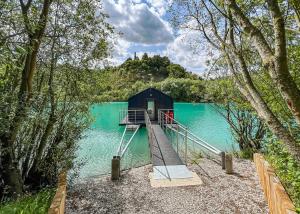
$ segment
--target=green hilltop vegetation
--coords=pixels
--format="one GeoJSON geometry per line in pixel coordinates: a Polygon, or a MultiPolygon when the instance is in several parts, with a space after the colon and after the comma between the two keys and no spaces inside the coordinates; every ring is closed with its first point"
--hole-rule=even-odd
{"type": "Polygon", "coordinates": [[[145,52],[141,59],[134,57],[134,59],[129,58],[122,64],[118,66],[106,68],[102,70],[98,70],[93,73],[92,86],[93,100],[98,102],[113,101],[126,101],[131,96],[148,87],[154,87],[173,97],[176,101],[197,102],[204,101],[205,93],[204,81],[197,75],[187,71],[181,65],[172,63],[168,57],[156,55],[150,58],[145,52]]]}

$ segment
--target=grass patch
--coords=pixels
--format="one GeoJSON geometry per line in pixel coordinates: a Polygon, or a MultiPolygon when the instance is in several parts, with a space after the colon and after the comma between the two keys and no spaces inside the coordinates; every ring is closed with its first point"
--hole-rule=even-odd
{"type": "Polygon", "coordinates": [[[13,201],[2,204],[0,204],[0,214],[42,214],[47,213],[55,193],[55,189],[53,188],[51,189],[45,189],[33,195],[28,195],[21,198],[16,201],[13,201]]]}

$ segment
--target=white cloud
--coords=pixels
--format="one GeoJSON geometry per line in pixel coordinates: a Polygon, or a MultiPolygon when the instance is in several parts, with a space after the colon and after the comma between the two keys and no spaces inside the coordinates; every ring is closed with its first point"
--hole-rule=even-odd
{"type": "Polygon", "coordinates": [[[166,15],[168,4],[172,2],[172,0],[117,0],[103,0],[103,7],[106,13],[110,16],[109,21],[118,31],[122,32],[121,38],[116,39],[113,44],[114,48],[110,62],[116,65],[121,64],[127,57],[133,57],[133,50],[137,50],[137,46],[142,48],[136,52],[140,58],[144,53],[142,50],[147,49],[142,47],[152,47],[147,52],[148,56],[158,55],[168,56],[172,62],[180,64],[189,71],[200,73],[204,71],[207,67],[205,62],[212,57],[213,53],[211,48],[204,43],[199,32],[183,30],[178,30],[176,38],[174,35],[173,30],[168,22],[162,18],[166,15]],[[162,46],[167,48],[162,50],[162,46]]]}
{"type": "MultiPolygon", "coordinates": [[[[132,42],[151,45],[154,44],[167,44],[173,40],[173,35],[172,30],[168,23],[161,18],[157,13],[153,12],[147,4],[143,3],[136,3],[123,0],[116,1],[114,0],[104,0],[103,4],[103,8],[110,16],[109,20],[112,25],[119,31],[123,34],[122,37],[125,40],[132,42]]],[[[139,0],[134,2],[140,2],[139,0]]]]}
{"type": "Polygon", "coordinates": [[[126,58],[130,57],[131,54],[128,51],[128,49],[131,45],[131,43],[121,38],[113,38],[111,42],[113,49],[111,54],[113,55],[108,59],[108,62],[113,65],[118,65],[122,63],[123,63],[126,58]]]}
{"type": "Polygon", "coordinates": [[[150,5],[152,6],[150,7],[154,9],[154,11],[155,11],[161,16],[165,15],[169,4],[171,3],[171,0],[149,0],[145,1],[150,5]]]}
{"type": "Polygon", "coordinates": [[[190,71],[196,72],[200,72],[207,68],[206,62],[211,56],[210,52],[211,50],[209,46],[205,46],[201,41],[201,36],[199,32],[193,31],[184,31],[180,30],[178,35],[173,42],[168,45],[164,53],[164,55],[168,56],[174,63],[177,63],[188,69],[190,71]]]}
{"type": "MultiPolygon", "coordinates": [[[[148,57],[153,57],[155,55],[162,55],[162,53],[158,52],[147,52],[148,57]]],[[[137,57],[139,57],[141,59],[144,54],[144,52],[136,52],[137,57]]]]}

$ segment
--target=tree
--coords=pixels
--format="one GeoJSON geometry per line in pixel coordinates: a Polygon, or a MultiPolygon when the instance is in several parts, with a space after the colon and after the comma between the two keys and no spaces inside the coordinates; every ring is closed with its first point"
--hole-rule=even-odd
{"type": "Polygon", "coordinates": [[[181,66],[177,64],[170,64],[167,68],[168,73],[169,77],[176,78],[185,78],[186,76],[186,70],[181,66]]]}
{"type": "Polygon", "coordinates": [[[18,2],[12,1],[1,2],[1,17],[0,48],[5,57],[0,63],[5,81],[0,87],[1,95],[0,109],[1,124],[5,124],[0,131],[0,166],[1,170],[0,179],[0,198],[3,194],[15,197],[23,193],[25,186],[34,189],[46,184],[53,184],[59,171],[71,166],[77,142],[88,123],[88,95],[85,91],[91,90],[89,84],[89,67],[101,62],[107,55],[108,46],[107,39],[113,29],[105,21],[107,16],[98,10],[99,6],[99,1],[54,1],[50,0],[38,1],[22,1],[18,2]]]}
{"type": "Polygon", "coordinates": [[[149,58],[147,53],[144,53],[142,57],[142,60],[147,61],[148,59],[149,58]]]}
{"type": "Polygon", "coordinates": [[[277,88],[273,92],[274,97],[278,91],[284,101],[287,108],[289,108],[292,118],[299,126],[300,122],[300,94],[298,86],[292,77],[288,65],[288,61],[286,48],[285,25],[285,19],[277,1],[273,0],[268,0],[266,6],[259,2],[247,5],[247,3],[243,4],[243,9],[233,0],[227,0],[223,3],[211,0],[207,1],[201,0],[198,1],[192,0],[190,1],[174,1],[173,8],[177,7],[175,11],[174,22],[177,26],[185,27],[200,32],[204,40],[220,52],[225,60],[237,87],[241,93],[251,104],[261,119],[267,124],[269,128],[285,145],[288,150],[299,163],[300,161],[300,147],[292,133],[286,127],[287,121],[282,121],[272,108],[260,89],[255,82],[253,76],[268,71],[268,79],[263,85],[271,84],[277,88]],[[261,15],[257,18],[250,16],[253,8],[261,10],[261,15]],[[269,25],[263,25],[265,21],[269,25]],[[271,45],[274,40],[274,46],[271,45]]]}

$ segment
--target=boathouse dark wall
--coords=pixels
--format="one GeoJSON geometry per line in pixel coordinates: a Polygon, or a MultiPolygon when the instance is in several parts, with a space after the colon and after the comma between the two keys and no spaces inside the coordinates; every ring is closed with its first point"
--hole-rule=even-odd
{"type": "Polygon", "coordinates": [[[149,88],[145,90],[144,90],[133,96],[128,99],[128,110],[143,109],[147,110],[148,106],[148,101],[154,101],[155,107],[155,120],[159,119],[158,118],[158,114],[157,113],[159,109],[173,109],[173,99],[169,96],[158,90],[153,88],[149,88]]]}

